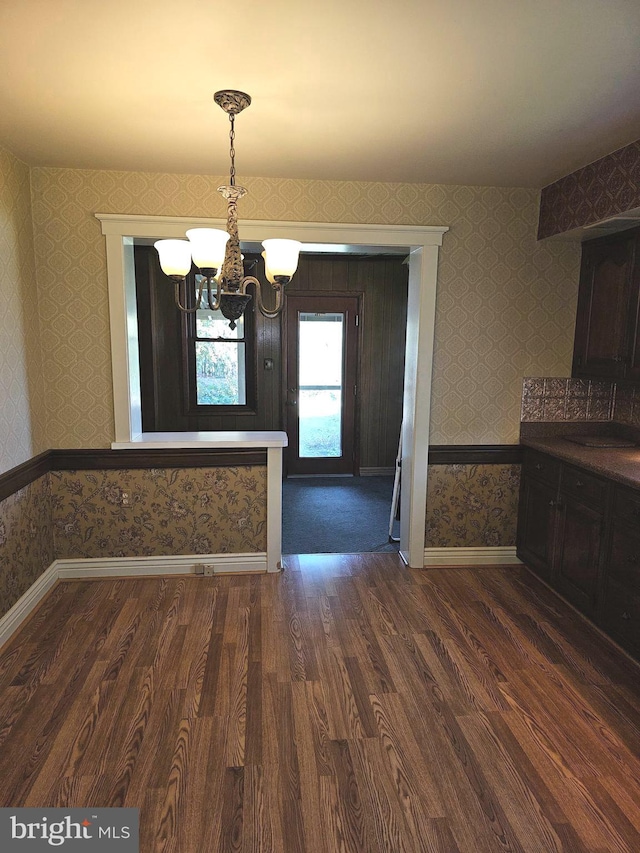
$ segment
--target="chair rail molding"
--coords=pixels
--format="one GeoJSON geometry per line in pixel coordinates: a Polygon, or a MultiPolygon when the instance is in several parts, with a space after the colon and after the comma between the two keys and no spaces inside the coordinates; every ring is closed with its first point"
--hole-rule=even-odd
{"type": "MultiPolygon", "coordinates": [[[[259,241],[268,238],[286,237],[308,243],[366,247],[390,247],[407,249],[409,271],[408,316],[405,362],[405,385],[403,405],[403,481],[401,495],[400,555],[411,568],[423,567],[430,412],[438,258],[439,249],[448,226],[415,226],[244,220],[240,225],[240,240],[259,241]]],[[[225,227],[225,221],[215,219],[109,214],[96,213],[106,241],[116,444],[126,445],[142,436],[142,428],[138,358],[138,340],[133,250],[136,239],[183,237],[186,229],[192,227],[225,227]]]]}

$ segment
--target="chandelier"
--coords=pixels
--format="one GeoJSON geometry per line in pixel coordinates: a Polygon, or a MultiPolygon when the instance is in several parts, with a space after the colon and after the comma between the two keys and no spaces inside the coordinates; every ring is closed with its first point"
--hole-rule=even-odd
{"type": "Polygon", "coordinates": [[[245,93],[234,90],[222,90],[215,93],[214,100],[230,117],[230,183],[217,189],[227,201],[227,229],[197,228],[186,230],[187,240],[169,239],[154,242],[163,272],[174,281],[176,307],[184,313],[192,313],[202,308],[221,311],[233,330],[252,297],[247,291],[249,284],[254,287],[259,310],[265,317],[276,318],[284,307],[284,287],[296,272],[301,244],[296,240],[280,239],[263,240],[265,275],[275,294],[275,307],[269,310],[264,306],[260,281],[252,275],[245,275],[238,234],[237,203],[248,191],[235,183],[235,116],[251,104],[251,97],[245,93]],[[186,299],[186,277],[193,263],[200,273],[196,276],[197,289],[194,307],[189,307],[186,299]],[[184,302],[181,302],[181,287],[185,294],[184,302]]]}

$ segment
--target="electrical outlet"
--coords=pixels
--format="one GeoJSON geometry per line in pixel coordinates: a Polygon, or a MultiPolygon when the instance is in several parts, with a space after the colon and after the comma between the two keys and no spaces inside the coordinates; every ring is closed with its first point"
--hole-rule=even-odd
{"type": "Polygon", "coordinates": [[[130,498],[128,493],[123,491],[121,493],[121,505],[124,506],[128,506],[130,503],[130,498]]]}
{"type": "Polygon", "coordinates": [[[203,564],[204,574],[206,576],[213,576],[215,573],[215,565],[213,564],[203,564]]]}

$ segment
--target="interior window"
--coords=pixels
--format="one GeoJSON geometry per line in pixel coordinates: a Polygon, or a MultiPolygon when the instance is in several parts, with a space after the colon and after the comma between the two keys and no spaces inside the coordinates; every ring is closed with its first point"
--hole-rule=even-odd
{"type": "Polygon", "coordinates": [[[237,321],[235,330],[230,329],[228,320],[217,310],[201,308],[187,319],[186,344],[188,353],[190,406],[247,406],[247,370],[248,364],[246,330],[250,323],[245,321],[244,315],[237,321]]]}
{"type": "MultiPolygon", "coordinates": [[[[256,415],[255,318],[251,302],[233,331],[221,313],[204,307],[193,313],[184,314],[175,307],[173,282],[165,276],[160,267],[156,250],[151,246],[135,246],[136,297],[137,301],[143,430],[148,431],[173,431],[217,429],[243,429],[234,423],[237,416],[256,415]]],[[[187,293],[181,297],[189,307],[195,307],[198,285],[196,272],[193,268],[187,279],[187,293]]]]}

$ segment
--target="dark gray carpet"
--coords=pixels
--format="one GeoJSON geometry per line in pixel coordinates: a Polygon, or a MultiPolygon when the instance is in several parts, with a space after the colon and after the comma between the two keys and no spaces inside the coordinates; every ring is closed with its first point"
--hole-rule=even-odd
{"type": "MultiPolygon", "coordinates": [[[[393,476],[291,478],[283,481],[283,554],[354,553],[398,551],[398,544],[388,542],[388,528],[393,488],[393,476]]],[[[393,536],[399,536],[397,521],[393,536]]]]}

